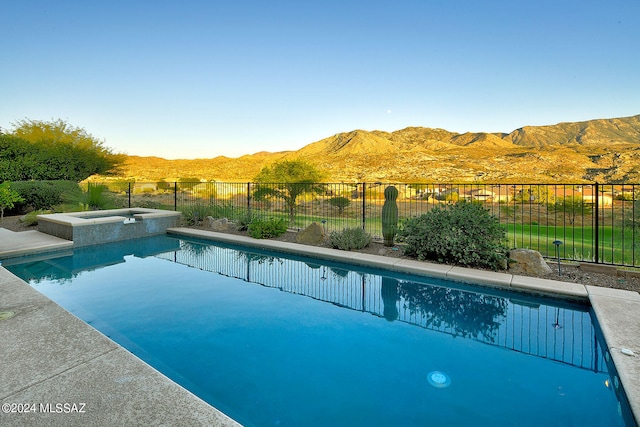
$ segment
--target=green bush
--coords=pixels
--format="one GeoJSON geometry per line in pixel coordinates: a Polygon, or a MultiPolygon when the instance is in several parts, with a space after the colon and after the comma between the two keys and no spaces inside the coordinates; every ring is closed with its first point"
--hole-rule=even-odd
{"type": "Polygon", "coordinates": [[[399,233],[406,244],[405,254],[422,260],[431,260],[444,263],[450,263],[458,265],[499,269],[507,258],[508,249],[504,244],[505,232],[500,226],[498,219],[491,215],[488,210],[476,203],[462,201],[446,207],[437,207],[425,214],[406,220],[403,224],[399,233]]]}
{"type": "Polygon", "coordinates": [[[12,189],[19,193],[24,200],[16,205],[16,211],[23,212],[29,210],[48,210],[59,204],[63,203],[63,194],[73,191],[78,191],[79,187],[77,183],[73,181],[18,181],[12,183],[12,189]]]}
{"type": "Polygon", "coordinates": [[[12,191],[10,182],[6,181],[0,184],[0,220],[4,217],[4,213],[5,209],[12,209],[16,204],[24,200],[17,191],[13,190],[12,191]]]}
{"type": "Polygon", "coordinates": [[[254,219],[248,226],[247,230],[249,235],[250,236],[257,239],[270,238],[277,237],[283,234],[287,231],[287,221],[283,219],[271,219],[267,220],[261,219],[254,219]]]}
{"type": "Polygon", "coordinates": [[[353,228],[344,228],[341,232],[335,231],[330,234],[329,240],[331,247],[343,250],[357,250],[368,246],[371,242],[371,236],[368,232],[367,234],[362,228],[357,227],[353,228]]]}

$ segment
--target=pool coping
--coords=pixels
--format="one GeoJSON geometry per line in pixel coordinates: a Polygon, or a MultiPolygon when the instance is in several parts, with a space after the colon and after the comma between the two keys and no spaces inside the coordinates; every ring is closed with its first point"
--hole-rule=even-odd
{"type": "Polygon", "coordinates": [[[97,224],[120,222],[131,216],[137,221],[141,221],[147,218],[152,218],[168,216],[171,217],[181,217],[181,212],[147,208],[123,208],[119,209],[114,209],[99,211],[86,211],[63,213],[41,214],[37,216],[39,220],[45,220],[53,223],[72,226],[85,226],[97,224]],[[96,213],[104,214],[107,216],[97,216],[96,213]]]}
{"type": "Polygon", "coordinates": [[[181,227],[167,229],[167,234],[175,236],[183,236],[306,256],[411,274],[432,277],[541,296],[588,303],[593,309],[611,358],[614,363],[620,383],[623,387],[636,423],[640,426],[640,294],[632,291],[599,287],[532,277],[460,267],[401,258],[396,258],[294,243],[263,239],[255,239],[247,236],[181,227]]]}
{"type": "MultiPolygon", "coordinates": [[[[80,403],[92,398],[98,403],[92,414],[74,414],[67,416],[49,413],[15,414],[0,414],[0,422],[6,417],[19,416],[21,425],[85,425],[89,423],[100,425],[111,422],[117,414],[125,425],[148,421],[152,424],[180,424],[185,422],[196,425],[239,426],[236,422],[169,379],[92,327],[79,319],[0,266],[0,312],[16,310],[14,317],[0,321],[0,358],[5,362],[0,370],[0,384],[10,384],[0,391],[0,403],[24,403],[28,401],[47,403],[80,403]]],[[[247,246],[418,275],[441,278],[484,286],[589,303],[594,310],[637,425],[640,419],[640,295],[634,292],[458,267],[400,258],[394,258],[271,240],[261,240],[239,235],[178,227],[167,229],[167,234],[247,246]]],[[[42,252],[43,248],[30,247],[32,253],[42,252]]],[[[22,233],[12,233],[11,238],[19,238],[22,233]]]]}

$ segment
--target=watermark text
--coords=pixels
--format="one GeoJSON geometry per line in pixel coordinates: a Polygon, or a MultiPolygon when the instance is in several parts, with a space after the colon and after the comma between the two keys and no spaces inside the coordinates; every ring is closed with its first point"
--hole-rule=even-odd
{"type": "Polygon", "coordinates": [[[67,402],[61,403],[32,403],[29,402],[25,403],[2,403],[2,413],[6,414],[17,413],[42,413],[63,414],[86,413],[86,403],[71,403],[67,402]]]}

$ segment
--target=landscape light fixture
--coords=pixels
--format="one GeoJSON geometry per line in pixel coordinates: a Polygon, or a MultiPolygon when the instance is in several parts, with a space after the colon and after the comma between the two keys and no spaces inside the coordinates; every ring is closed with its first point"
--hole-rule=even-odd
{"type": "Polygon", "coordinates": [[[556,318],[555,323],[552,324],[553,328],[556,330],[561,329],[562,327],[559,322],[559,306],[556,310],[556,318]]]}
{"type": "Polygon", "coordinates": [[[559,248],[563,243],[563,242],[559,240],[552,241],[556,248],[556,253],[558,265],[558,276],[561,276],[561,271],[560,256],[560,252],[559,248]]]}

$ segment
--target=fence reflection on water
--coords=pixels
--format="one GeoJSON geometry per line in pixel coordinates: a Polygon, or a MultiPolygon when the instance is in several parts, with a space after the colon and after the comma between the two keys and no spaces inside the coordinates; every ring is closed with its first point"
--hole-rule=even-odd
{"type": "Polygon", "coordinates": [[[454,336],[461,337],[598,372],[606,372],[607,368],[589,312],[568,307],[540,304],[531,299],[492,295],[435,284],[426,284],[406,278],[387,277],[361,270],[350,270],[337,266],[256,253],[245,252],[230,248],[181,241],[181,250],[159,254],[159,258],[283,291],[308,297],[349,309],[365,312],[394,321],[398,321],[454,336]]]}

